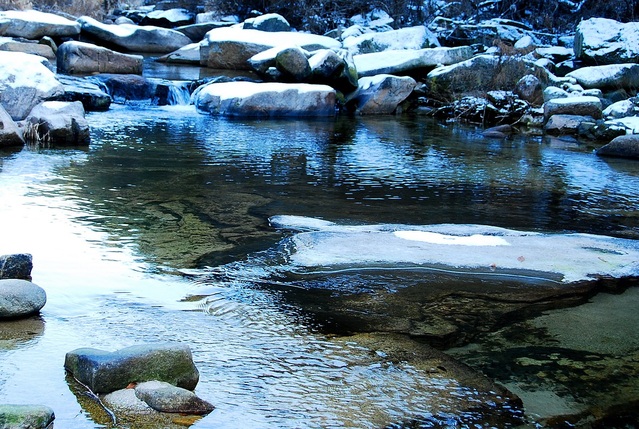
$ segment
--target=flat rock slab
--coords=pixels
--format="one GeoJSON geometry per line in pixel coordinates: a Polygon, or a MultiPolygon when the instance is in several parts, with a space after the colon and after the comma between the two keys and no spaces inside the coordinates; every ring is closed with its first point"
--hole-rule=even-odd
{"type": "Polygon", "coordinates": [[[544,105],[544,117],[547,119],[554,115],[564,114],[569,115],[591,116],[596,119],[602,118],[602,104],[599,98],[592,96],[576,96],[578,97],[573,97],[554,99],[547,101],[544,105]]]}
{"type": "Polygon", "coordinates": [[[612,90],[622,88],[633,90],[639,87],[639,65],[635,64],[613,64],[600,66],[583,67],[567,74],[568,77],[575,78],[580,85],[585,88],[591,88],[608,89],[612,90]]]}
{"type": "Polygon", "coordinates": [[[39,405],[4,405],[0,404],[0,428],[5,429],[43,429],[52,428],[52,424],[55,418],[53,410],[47,406],[39,405]]]}
{"type": "Polygon", "coordinates": [[[177,344],[153,344],[133,346],[112,352],[89,348],[76,349],[66,354],[65,367],[76,379],[87,386],[95,393],[107,393],[126,388],[130,383],[156,380],[163,381],[188,390],[194,390],[199,380],[199,373],[193,361],[191,351],[188,346],[177,344]]]}
{"type": "MultiPolygon", "coordinates": [[[[599,277],[621,278],[639,276],[639,241],[588,234],[546,234],[520,231],[488,226],[464,224],[447,224],[416,226],[400,225],[378,225],[344,226],[333,224],[323,226],[311,219],[304,229],[290,238],[293,252],[289,257],[291,269],[312,271],[329,267],[336,270],[348,267],[361,268],[417,265],[424,268],[459,270],[470,273],[499,273],[529,278],[550,279],[564,284],[594,280],[599,277]]],[[[292,216],[277,216],[271,219],[271,223],[279,228],[300,229],[303,218],[292,216]]]]}
{"type": "Polygon", "coordinates": [[[77,36],[80,32],[80,24],[76,22],[58,15],[33,10],[17,11],[13,10],[0,12],[0,35],[16,37],[21,37],[26,39],[37,40],[45,36],[54,37],[70,37],[77,36]]]}
{"type": "Polygon", "coordinates": [[[38,313],[42,307],[46,304],[46,292],[42,288],[31,282],[25,280],[15,279],[5,279],[0,281],[0,319],[20,318],[29,316],[38,313]]]}
{"type": "Polygon", "coordinates": [[[208,84],[194,95],[196,108],[200,111],[222,116],[239,117],[326,117],[335,115],[336,94],[334,88],[324,85],[272,83],[233,82],[208,84]]]}

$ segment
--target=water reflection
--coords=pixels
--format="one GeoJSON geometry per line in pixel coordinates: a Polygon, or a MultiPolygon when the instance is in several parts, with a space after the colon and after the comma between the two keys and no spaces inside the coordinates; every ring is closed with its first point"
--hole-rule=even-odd
{"type": "Polygon", "coordinates": [[[10,350],[19,347],[26,347],[35,342],[44,334],[45,328],[45,323],[41,318],[36,316],[21,320],[0,321],[0,349],[5,350],[10,350]]]}

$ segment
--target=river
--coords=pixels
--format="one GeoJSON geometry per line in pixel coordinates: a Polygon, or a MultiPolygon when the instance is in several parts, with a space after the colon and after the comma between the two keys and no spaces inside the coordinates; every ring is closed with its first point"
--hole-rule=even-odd
{"type": "MultiPolygon", "coordinates": [[[[639,163],[596,157],[589,143],[524,136],[500,140],[483,138],[479,129],[445,124],[421,117],[344,118],[325,120],[230,120],[197,114],[191,106],[114,105],[108,112],[87,114],[93,136],[89,148],[31,148],[0,152],[0,254],[25,252],[33,254],[33,281],[45,289],[49,299],[39,318],[0,324],[0,403],[42,403],[54,408],[57,428],[92,428],[105,426],[70,389],[63,367],[65,353],[81,346],[113,350],[135,344],[171,341],[189,344],[201,374],[196,393],[216,406],[217,410],[193,424],[192,428],[259,428],[511,427],[511,416],[467,417],[444,413],[447,397],[434,392],[451,391],[454,380],[434,378],[414,361],[389,359],[387,353],[331,324],[325,311],[315,313],[288,296],[288,290],[321,289],[333,294],[393,294],[412,282],[428,288],[421,274],[385,270],[362,272],[331,280],[280,275],[281,243],[292,233],[271,227],[269,217],[280,215],[314,217],[346,225],[403,224],[478,224],[543,233],[590,233],[639,240],[639,163]]],[[[639,321],[636,288],[617,294],[599,294],[579,307],[547,311],[527,320],[477,336],[448,352],[503,384],[523,398],[527,425],[548,417],[589,412],[605,395],[611,406],[639,401],[639,321]]],[[[470,280],[447,274],[446,287],[470,280]]]]}

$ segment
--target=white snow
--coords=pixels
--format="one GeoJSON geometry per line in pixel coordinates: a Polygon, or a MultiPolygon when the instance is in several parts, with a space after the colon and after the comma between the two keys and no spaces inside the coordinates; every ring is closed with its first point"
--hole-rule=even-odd
{"type": "Polygon", "coordinates": [[[205,38],[210,44],[217,42],[229,42],[252,43],[273,47],[283,45],[296,45],[306,49],[312,50],[321,48],[336,49],[341,48],[341,43],[338,41],[329,37],[299,32],[268,32],[251,29],[242,29],[234,27],[223,27],[214,29],[208,32],[205,38]]]}
{"type": "Polygon", "coordinates": [[[451,245],[476,246],[506,246],[510,245],[507,241],[500,237],[491,236],[478,234],[474,234],[469,236],[456,236],[424,231],[400,230],[402,231],[395,231],[393,234],[398,237],[407,240],[425,242],[434,244],[451,245]]]}
{"type": "Polygon", "coordinates": [[[9,19],[26,20],[35,23],[50,24],[70,26],[77,26],[77,23],[61,16],[55,14],[42,12],[33,10],[18,11],[16,10],[10,10],[8,11],[0,11],[0,19],[4,17],[9,19]]]}
{"type": "Polygon", "coordinates": [[[37,86],[39,90],[51,96],[61,94],[64,90],[52,71],[44,65],[49,62],[44,58],[39,56],[18,52],[1,51],[0,54],[0,92],[6,88],[34,87],[37,86]]]}

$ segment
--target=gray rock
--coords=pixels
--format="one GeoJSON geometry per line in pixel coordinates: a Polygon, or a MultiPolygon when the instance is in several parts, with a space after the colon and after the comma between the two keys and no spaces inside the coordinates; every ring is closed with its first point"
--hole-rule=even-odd
{"type": "Polygon", "coordinates": [[[623,100],[612,104],[602,111],[602,113],[605,119],[617,119],[632,116],[634,116],[639,110],[638,106],[632,100],[628,99],[629,100],[623,100]]]}
{"type": "Polygon", "coordinates": [[[75,41],[64,42],[58,49],[57,54],[57,65],[58,73],[73,74],[109,73],[132,74],[142,74],[143,64],[143,57],[139,55],[133,55],[120,53],[106,48],[88,43],[75,41]]]}
{"type": "Polygon", "coordinates": [[[307,81],[311,74],[311,69],[305,51],[297,47],[289,47],[278,52],[275,59],[276,68],[288,79],[294,82],[302,82],[307,81]]]}
{"type": "Polygon", "coordinates": [[[88,123],[85,117],[85,113],[84,108],[81,102],[48,101],[35,106],[25,121],[24,135],[25,141],[56,146],[65,146],[70,145],[75,146],[90,144],[90,132],[88,123]]]}
{"type": "Polygon", "coordinates": [[[578,130],[582,127],[584,123],[589,123],[595,126],[595,120],[590,116],[586,116],[562,114],[555,114],[550,117],[544,127],[546,133],[552,135],[558,135],[577,134],[578,130]]]}
{"type": "Polygon", "coordinates": [[[85,111],[104,111],[108,110],[112,101],[111,96],[104,91],[99,85],[90,81],[83,77],[64,75],[58,75],[59,81],[63,84],[65,93],[61,96],[57,97],[57,101],[81,101],[85,111]]]}
{"type": "Polygon", "coordinates": [[[64,89],[51,70],[46,67],[47,60],[38,56],[16,52],[0,52],[0,102],[14,121],[22,120],[27,116],[34,106],[48,99],[52,99],[63,94],[64,89]]]}
{"type": "Polygon", "coordinates": [[[52,409],[43,405],[14,405],[8,404],[6,405],[0,405],[0,428],[5,429],[52,429],[55,416],[52,409]]]}
{"type": "Polygon", "coordinates": [[[596,119],[602,118],[602,104],[599,98],[591,96],[577,96],[550,100],[544,103],[544,116],[547,119],[554,115],[566,114],[571,115],[590,116],[596,119]]]}
{"type": "Polygon", "coordinates": [[[596,151],[596,155],[607,157],[618,157],[634,159],[639,159],[639,135],[632,134],[615,137],[610,143],[603,146],[596,151]]]}
{"type": "Polygon", "coordinates": [[[101,401],[112,411],[118,416],[124,415],[147,415],[154,414],[157,412],[145,402],[136,396],[135,389],[129,388],[114,391],[104,395],[101,397],[101,401]]]}
{"type": "Polygon", "coordinates": [[[54,37],[73,37],[79,35],[80,31],[80,24],[58,15],[31,10],[18,11],[18,10],[0,12],[0,35],[4,36],[19,37],[35,40],[40,39],[45,36],[54,37]]]}
{"type": "Polygon", "coordinates": [[[175,386],[165,382],[155,381],[151,381],[138,384],[135,388],[135,395],[155,410],[162,412],[173,413],[181,413],[195,415],[202,415],[210,413],[214,409],[213,405],[201,399],[191,391],[181,388],[175,386]]]}
{"type": "Polygon", "coordinates": [[[19,318],[26,317],[38,313],[42,307],[46,304],[46,292],[40,287],[29,281],[18,279],[4,279],[0,281],[0,319],[19,318]]]}
{"type": "Polygon", "coordinates": [[[569,93],[563,89],[555,86],[547,86],[543,91],[543,98],[545,103],[550,100],[562,98],[566,98],[571,97],[569,93]]]}
{"type": "Polygon", "coordinates": [[[140,25],[145,26],[155,26],[167,28],[173,28],[194,23],[195,16],[187,10],[183,8],[173,8],[166,10],[154,10],[150,12],[141,20],[140,25]]]}
{"type": "Polygon", "coordinates": [[[416,26],[382,32],[374,32],[345,38],[343,41],[343,47],[355,55],[393,50],[417,50],[425,48],[432,48],[440,46],[438,39],[426,26],[416,26]]]}
{"type": "Polygon", "coordinates": [[[574,46],[575,56],[588,64],[597,65],[602,65],[624,63],[634,63],[639,55],[639,45],[635,42],[639,37],[639,23],[631,22],[624,24],[607,18],[591,18],[580,22],[576,29],[574,46]]]}
{"type": "Polygon", "coordinates": [[[577,83],[585,88],[612,89],[622,89],[636,90],[639,86],[639,65],[635,64],[612,64],[610,65],[584,67],[568,73],[567,76],[576,79],[577,83]]]}
{"type": "Polygon", "coordinates": [[[256,30],[247,30],[235,28],[218,28],[208,32],[200,48],[201,64],[211,68],[220,69],[245,70],[251,69],[247,60],[259,53],[278,46],[284,46],[288,47],[294,45],[306,50],[313,51],[319,49],[337,49],[341,48],[341,43],[328,37],[298,32],[268,32],[256,30]]]}
{"type": "Polygon", "coordinates": [[[193,361],[191,351],[188,346],[177,344],[153,344],[132,346],[113,352],[89,348],[76,349],[66,354],[65,361],[65,368],[78,380],[87,386],[95,393],[107,393],[126,388],[131,382],[139,382],[155,380],[164,381],[189,390],[194,390],[199,380],[199,373],[193,361]]]}
{"type": "Polygon", "coordinates": [[[156,61],[161,62],[170,63],[187,64],[200,65],[201,60],[200,55],[200,43],[191,43],[193,44],[186,45],[175,51],[157,58],[156,61]]]}
{"type": "Polygon", "coordinates": [[[230,22],[217,21],[215,22],[204,22],[176,27],[175,30],[180,32],[187,36],[192,41],[198,43],[205,38],[206,33],[216,28],[227,27],[236,23],[230,22]]]}
{"type": "Polygon", "coordinates": [[[517,83],[514,91],[517,96],[535,106],[539,106],[544,103],[543,86],[540,80],[535,75],[529,74],[521,78],[517,83]]]}
{"type": "Polygon", "coordinates": [[[345,66],[345,62],[335,51],[328,49],[324,49],[314,52],[313,55],[308,59],[311,69],[313,81],[319,83],[326,83],[326,84],[339,75],[345,66]]]}
{"type": "Polygon", "coordinates": [[[281,15],[274,13],[268,13],[254,18],[250,18],[244,21],[243,26],[244,29],[253,29],[268,32],[291,32],[291,27],[287,20],[281,15]]]}
{"type": "Polygon", "coordinates": [[[0,279],[18,279],[31,280],[31,272],[33,267],[32,260],[32,255],[23,253],[24,254],[13,254],[0,256],[0,279]]]}
{"type": "Polygon", "coordinates": [[[359,88],[347,99],[347,105],[360,115],[381,114],[390,114],[396,111],[398,105],[408,97],[412,92],[416,85],[416,81],[410,77],[401,77],[390,75],[379,75],[371,77],[366,77],[359,79],[359,88]]]}
{"type": "MultiPolygon", "coordinates": [[[[20,146],[24,145],[24,141],[21,130],[1,104],[0,105],[0,147],[20,146]]],[[[0,278],[2,278],[1,273],[2,269],[0,267],[0,278]]]]}
{"type": "Polygon", "coordinates": [[[446,47],[430,48],[414,50],[392,50],[376,53],[363,54],[353,56],[358,75],[361,77],[368,76],[373,76],[379,74],[405,74],[426,69],[432,69],[441,65],[450,65],[460,63],[470,59],[473,55],[472,47],[466,46],[450,48],[446,47]]]}
{"type": "Polygon", "coordinates": [[[336,94],[334,89],[325,85],[275,83],[230,82],[226,83],[213,83],[201,88],[193,97],[198,111],[224,116],[239,117],[321,117],[333,116],[335,112],[336,94]]]}
{"type": "Polygon", "coordinates": [[[29,54],[42,56],[48,60],[54,60],[56,56],[51,46],[33,41],[23,39],[19,40],[7,37],[0,37],[0,51],[21,52],[29,54]]]}
{"type": "Polygon", "coordinates": [[[151,26],[140,26],[127,24],[117,25],[103,24],[92,18],[85,16],[77,20],[82,26],[82,32],[87,34],[100,41],[114,45],[126,50],[134,52],[155,53],[167,53],[172,52],[192,42],[189,38],[180,32],[175,30],[151,26]]]}

